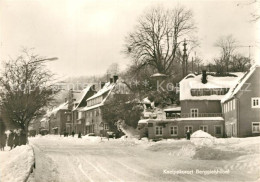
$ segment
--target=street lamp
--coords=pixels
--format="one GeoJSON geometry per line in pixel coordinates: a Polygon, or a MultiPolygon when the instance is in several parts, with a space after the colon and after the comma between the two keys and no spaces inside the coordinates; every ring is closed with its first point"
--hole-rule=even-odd
{"type": "Polygon", "coordinates": [[[58,57],[53,57],[51,58],[47,58],[39,59],[29,63],[30,64],[32,64],[40,62],[49,61],[53,61],[58,60],[58,57]]]}

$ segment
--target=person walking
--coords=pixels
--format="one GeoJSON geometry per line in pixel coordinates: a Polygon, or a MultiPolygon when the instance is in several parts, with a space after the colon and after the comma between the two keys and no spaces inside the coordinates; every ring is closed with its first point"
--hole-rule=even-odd
{"type": "Polygon", "coordinates": [[[18,138],[20,138],[17,132],[14,132],[14,148],[19,145],[20,139],[18,138]]]}
{"type": "Polygon", "coordinates": [[[190,136],[191,134],[189,130],[189,128],[186,133],[186,139],[189,140],[190,140],[190,136]]]}
{"type": "Polygon", "coordinates": [[[82,136],[81,132],[79,132],[78,137],[79,138],[81,138],[81,134],[82,136]]]}
{"type": "Polygon", "coordinates": [[[12,130],[11,130],[7,140],[7,144],[10,148],[10,151],[13,147],[14,143],[14,134],[12,130]]]}
{"type": "Polygon", "coordinates": [[[6,145],[7,136],[4,132],[2,135],[1,133],[0,139],[0,143],[1,151],[4,151],[4,148],[6,145]]]}
{"type": "Polygon", "coordinates": [[[26,145],[27,142],[26,137],[26,133],[23,131],[22,131],[19,138],[20,140],[19,145],[26,145]]]}

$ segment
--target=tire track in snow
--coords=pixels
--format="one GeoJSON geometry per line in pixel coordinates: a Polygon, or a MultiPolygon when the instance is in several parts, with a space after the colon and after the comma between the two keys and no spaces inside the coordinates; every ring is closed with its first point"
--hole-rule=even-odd
{"type": "MultiPolygon", "coordinates": [[[[104,173],[102,169],[99,169],[101,168],[94,165],[96,164],[94,164],[88,160],[87,161],[86,157],[84,157],[83,160],[88,164],[92,166],[99,175],[97,176],[99,177],[103,177],[105,175],[106,179],[105,177],[106,182],[107,180],[110,181],[114,181],[114,180],[109,178],[109,176],[112,176],[105,173],[104,175],[104,173]]],[[[104,181],[104,179],[101,180],[104,181]]]]}
{"type": "MultiPolygon", "coordinates": [[[[71,153],[72,152],[68,152],[68,154],[72,157],[76,159],[76,164],[81,173],[91,182],[95,182],[94,181],[82,168],[82,164],[80,162],[79,158],[71,153]]],[[[72,168],[74,172],[75,176],[77,176],[77,174],[73,166],[72,168]]]]}
{"type": "MultiPolygon", "coordinates": [[[[97,172],[101,174],[102,175],[104,175],[104,172],[107,176],[107,177],[109,176],[113,178],[114,179],[110,179],[107,181],[115,181],[116,178],[116,181],[124,182],[122,181],[125,181],[120,178],[116,176],[107,170],[103,167],[102,166],[99,162],[96,161],[95,164],[94,164],[88,160],[86,160],[86,156],[84,156],[84,161],[92,166],[96,171],[97,172]]],[[[79,158],[78,159],[79,161],[79,158]]]]}
{"type": "Polygon", "coordinates": [[[69,160],[69,159],[68,155],[66,158],[68,164],[69,164],[71,170],[72,168],[73,174],[74,172],[73,178],[75,179],[76,177],[76,181],[79,182],[80,182],[80,180],[74,168],[71,164],[69,160]]]}
{"type": "MultiPolygon", "coordinates": [[[[108,158],[107,155],[107,151],[105,151],[105,148],[101,148],[100,152],[101,151],[104,155],[103,156],[109,161],[111,161],[111,163],[116,163],[118,164],[128,171],[127,174],[133,174],[131,173],[137,174],[145,178],[151,178],[151,176],[147,174],[140,172],[137,170],[122,162],[112,157],[112,156],[108,158]]],[[[119,150],[120,152],[120,154],[122,154],[126,156],[130,156],[130,155],[130,154],[125,151],[121,150],[119,150]]],[[[136,175],[134,175],[130,177],[134,177],[133,176],[135,177],[136,180],[136,175]]],[[[117,169],[121,169],[123,168],[117,167],[117,169]]],[[[131,156],[136,157],[136,155],[132,155],[131,156]]],[[[118,171],[120,172],[121,175],[122,173],[122,171],[118,171]]]]}

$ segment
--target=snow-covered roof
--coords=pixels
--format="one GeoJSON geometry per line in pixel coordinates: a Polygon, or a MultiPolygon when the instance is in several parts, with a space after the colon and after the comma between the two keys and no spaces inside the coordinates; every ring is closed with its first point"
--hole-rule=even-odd
{"type": "Polygon", "coordinates": [[[167,77],[167,75],[165,74],[160,73],[156,73],[150,76],[151,77],[167,77]]]}
{"type": "Polygon", "coordinates": [[[148,98],[147,96],[146,98],[145,98],[140,102],[143,104],[151,104],[152,103],[148,98]]]}
{"type": "Polygon", "coordinates": [[[192,117],[188,118],[179,118],[180,120],[185,121],[191,121],[189,120],[196,121],[204,120],[213,121],[220,121],[224,120],[223,117],[195,117],[191,118],[192,117]]]}
{"type": "Polygon", "coordinates": [[[104,105],[104,102],[101,102],[101,103],[91,106],[87,106],[81,109],[80,111],[86,111],[91,110],[104,105]]]}
{"type": "Polygon", "coordinates": [[[48,118],[44,117],[39,121],[42,122],[46,122],[48,120],[46,119],[48,118]]]}
{"type": "Polygon", "coordinates": [[[45,117],[49,117],[53,114],[55,114],[60,110],[64,110],[68,109],[68,103],[66,102],[64,103],[63,103],[57,107],[56,107],[52,110],[46,113],[45,116],[45,117]]]}
{"type": "Polygon", "coordinates": [[[92,85],[89,85],[81,91],[77,96],[76,101],[73,103],[77,103],[76,107],[72,109],[75,110],[79,107],[80,104],[83,100],[85,96],[89,91],[91,89],[92,85]]]}
{"type": "Polygon", "coordinates": [[[104,103],[110,94],[110,93],[115,86],[115,83],[113,83],[107,82],[103,87],[102,89],[101,89],[95,94],[91,97],[86,100],[89,101],[102,95],[108,92],[109,92],[105,98],[103,98],[103,101],[102,99],[101,103],[96,104],[92,106],[87,106],[81,109],[80,111],[86,111],[99,107],[104,105],[104,103]]]}
{"type": "Polygon", "coordinates": [[[181,107],[170,107],[172,108],[168,108],[164,109],[165,112],[170,111],[181,111],[181,107]]]}
{"type": "Polygon", "coordinates": [[[192,96],[191,93],[191,89],[211,89],[230,88],[243,76],[243,72],[239,72],[235,73],[231,73],[237,76],[215,76],[207,75],[207,83],[203,84],[201,80],[202,76],[201,74],[199,75],[190,74],[183,78],[180,82],[180,100],[220,100],[225,96],[223,95],[217,95],[197,96],[192,96]]]}
{"type": "Polygon", "coordinates": [[[80,102],[81,94],[82,96],[82,91],[77,90],[73,90],[73,95],[74,103],[79,103],[80,102]]]}
{"type": "Polygon", "coordinates": [[[142,119],[138,121],[138,124],[147,124],[150,119],[142,119]]]}
{"type": "Polygon", "coordinates": [[[96,98],[113,89],[115,85],[115,83],[113,83],[107,82],[103,87],[102,89],[101,89],[95,94],[91,97],[86,100],[88,101],[92,99],[96,98]]]}
{"type": "Polygon", "coordinates": [[[143,124],[151,122],[173,122],[180,121],[178,122],[185,121],[224,121],[223,117],[195,117],[191,118],[192,117],[188,118],[184,118],[168,119],[147,119],[139,120],[138,123],[141,124],[141,123],[143,124]]]}
{"type": "Polygon", "coordinates": [[[251,76],[253,74],[257,67],[259,68],[260,66],[256,64],[252,66],[248,72],[244,74],[244,76],[237,81],[225,96],[225,97],[222,98],[221,102],[223,103],[231,98],[235,95],[237,94],[237,93],[245,83],[251,76]]]}

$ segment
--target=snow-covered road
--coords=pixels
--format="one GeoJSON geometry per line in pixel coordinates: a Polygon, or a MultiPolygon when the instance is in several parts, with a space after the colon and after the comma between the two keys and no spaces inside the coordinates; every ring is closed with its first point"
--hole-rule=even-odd
{"type": "Polygon", "coordinates": [[[220,150],[221,145],[226,148],[222,143],[213,149],[205,149],[195,150],[194,145],[189,141],[184,140],[169,142],[146,142],[114,140],[92,141],[74,138],[66,138],[57,136],[47,137],[30,138],[31,145],[33,145],[36,157],[36,169],[29,181],[44,182],[50,181],[69,182],[79,182],[120,181],[249,181],[256,180],[259,176],[259,169],[257,169],[259,162],[259,153],[244,153],[240,151],[227,153],[214,154],[215,150],[220,150]],[[203,160],[200,155],[209,152],[219,158],[216,160],[203,160]],[[224,172],[221,174],[205,174],[210,171],[217,170],[224,172]],[[175,174],[179,172],[183,174],[175,174]]]}

